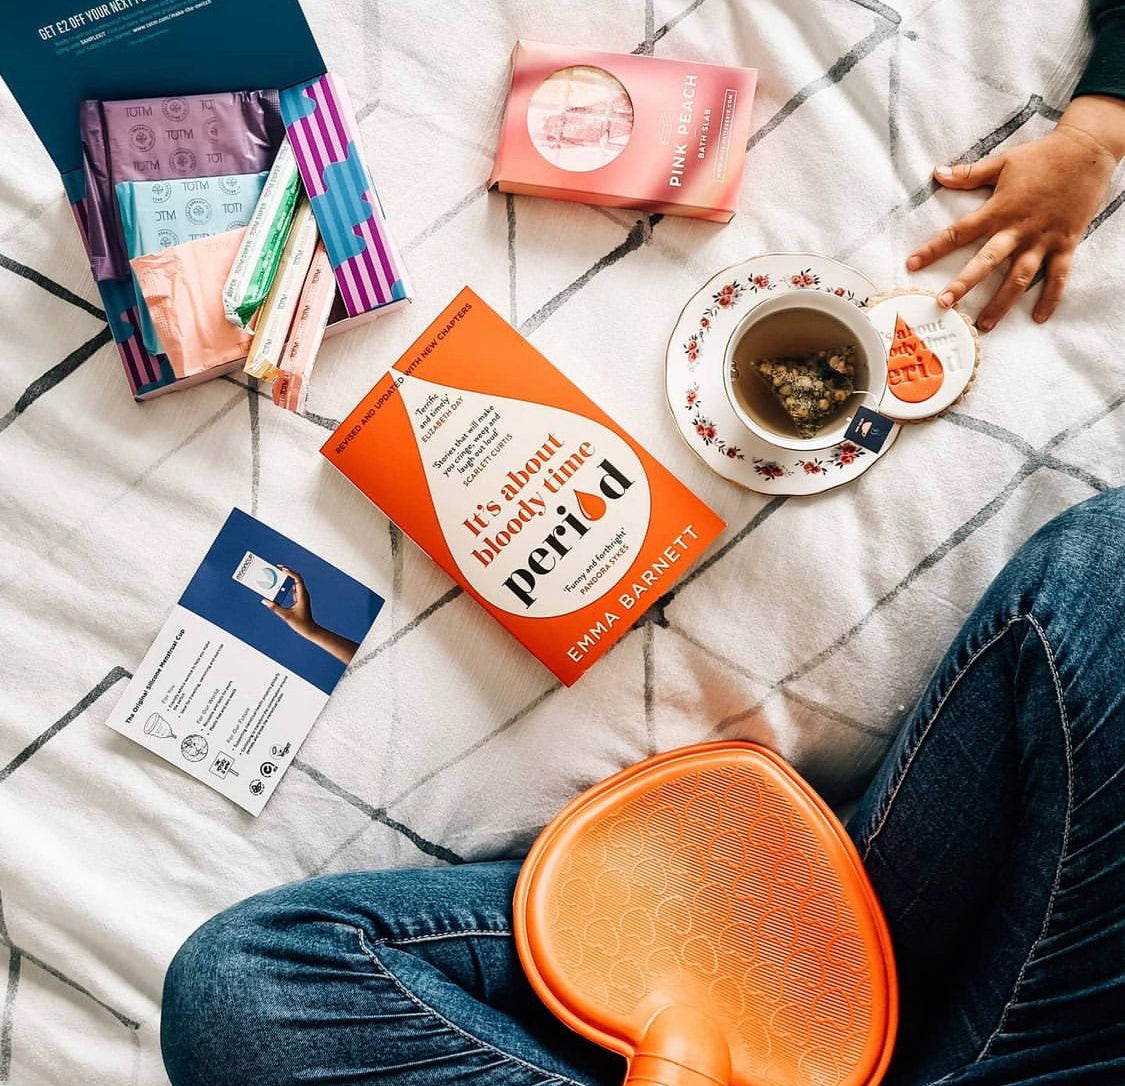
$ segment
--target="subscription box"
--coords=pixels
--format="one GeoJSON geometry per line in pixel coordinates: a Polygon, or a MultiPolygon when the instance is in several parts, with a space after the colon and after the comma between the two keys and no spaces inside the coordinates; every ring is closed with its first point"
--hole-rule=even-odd
{"type": "MultiPolygon", "coordinates": [[[[329,73],[297,0],[113,0],[82,7],[74,0],[47,0],[10,7],[0,39],[0,72],[61,174],[132,394],[139,400],[186,387],[239,368],[241,359],[178,378],[166,356],[146,349],[135,286],[119,242],[103,227],[119,214],[112,181],[120,177],[165,181],[252,176],[260,164],[248,162],[257,143],[271,156],[282,139],[290,144],[336,279],[338,298],[330,332],[409,303],[412,291],[361,150],[354,117],[339,79],[329,73]],[[231,141],[230,101],[247,107],[247,141],[231,141]],[[103,167],[110,154],[116,156],[113,176],[103,167]],[[97,125],[105,120],[104,145],[97,125]]],[[[195,229],[216,231],[246,225],[229,199],[214,212],[215,222],[195,229]]],[[[197,220],[210,212],[201,200],[192,205],[197,220]]],[[[196,220],[188,214],[176,230],[192,230],[196,220]]]]}

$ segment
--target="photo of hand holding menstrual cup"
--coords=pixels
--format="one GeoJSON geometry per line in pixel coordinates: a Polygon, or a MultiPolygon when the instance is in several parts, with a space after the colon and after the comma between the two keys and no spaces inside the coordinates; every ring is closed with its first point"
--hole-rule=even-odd
{"type": "Polygon", "coordinates": [[[297,633],[334,656],[346,665],[350,663],[359,647],[358,643],[341,636],[319,625],[313,618],[311,600],[302,576],[295,570],[280,564],[279,569],[283,570],[293,581],[293,601],[291,605],[283,606],[276,602],[263,598],[262,603],[297,633]]]}

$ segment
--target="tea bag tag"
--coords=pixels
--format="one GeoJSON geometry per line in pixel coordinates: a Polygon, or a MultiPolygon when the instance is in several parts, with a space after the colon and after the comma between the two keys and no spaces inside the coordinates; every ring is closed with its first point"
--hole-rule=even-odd
{"type": "Polygon", "coordinates": [[[850,441],[874,453],[880,452],[896,425],[893,419],[865,407],[860,407],[853,417],[844,436],[844,441],[850,441]]]}
{"type": "Polygon", "coordinates": [[[902,290],[879,295],[867,301],[865,312],[888,347],[888,389],[878,406],[880,414],[896,421],[919,421],[937,416],[948,410],[964,396],[974,379],[979,362],[979,345],[975,329],[962,312],[939,306],[934,291],[902,290]]]}

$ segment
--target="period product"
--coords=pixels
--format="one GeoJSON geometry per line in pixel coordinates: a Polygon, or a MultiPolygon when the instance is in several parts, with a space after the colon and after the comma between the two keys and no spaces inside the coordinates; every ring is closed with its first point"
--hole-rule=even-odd
{"type": "Polygon", "coordinates": [[[727,67],[641,55],[606,53],[520,40],[513,51],[511,84],[490,185],[502,191],[729,222],[738,207],[757,73],[755,69],[727,67]]]}
{"type": "Polygon", "coordinates": [[[117,187],[117,197],[122,215],[127,250],[130,258],[158,251],[176,244],[246,227],[260,196],[267,174],[262,172],[209,178],[195,178],[170,181],[120,182],[117,187]]]}
{"type": "Polygon", "coordinates": [[[355,117],[342,83],[331,72],[310,81],[284,90],[281,95],[281,109],[291,147],[337,279],[338,288],[348,315],[354,317],[373,312],[388,312],[411,301],[412,291],[405,268],[389,229],[380,201],[360,149],[355,117]]]}
{"type": "MultiPolygon", "coordinates": [[[[197,178],[174,181],[137,182],[129,181],[117,183],[116,194],[124,231],[127,252],[130,259],[152,254],[182,243],[203,239],[225,231],[243,229],[260,196],[267,174],[258,173],[214,178],[197,178]]],[[[144,345],[149,352],[160,353],[162,349],[143,296],[138,293],[138,308],[144,345]]]]}
{"type": "Polygon", "coordinates": [[[303,412],[308,389],[308,383],[337,298],[330,261],[324,248],[323,242],[319,241],[298,302],[295,317],[279,363],[279,372],[273,383],[272,396],[274,403],[292,412],[303,412]]]}
{"type": "Polygon", "coordinates": [[[257,319],[251,349],[244,367],[244,372],[261,379],[272,380],[277,376],[286,338],[291,327],[303,286],[312,263],[318,240],[317,224],[308,201],[301,199],[281,255],[276,275],[257,319]]]}
{"type": "Polygon", "coordinates": [[[127,258],[120,242],[119,218],[114,198],[114,187],[126,181],[167,181],[267,171],[283,138],[277,91],[262,90],[105,101],[86,100],[80,104],[80,123],[87,197],[86,215],[92,273],[99,280],[128,276],[127,258]]]}
{"type": "Polygon", "coordinates": [[[265,300],[275,275],[301,192],[301,180],[292,151],[287,142],[282,142],[259,199],[255,206],[244,239],[223,289],[223,302],[228,321],[245,329],[265,300]]]}
{"type": "Polygon", "coordinates": [[[723,529],[723,522],[473,292],[465,288],[339,426],[320,451],[563,682],[570,685],[632,627],[638,616],[671,588],[723,529]]]}
{"type": "Polygon", "coordinates": [[[264,599],[284,607],[290,607],[294,601],[295,579],[281,568],[256,555],[248,550],[232,574],[234,580],[256,592],[264,599]]]}
{"type": "Polygon", "coordinates": [[[191,377],[246,357],[251,341],[249,333],[232,325],[226,318],[216,283],[221,281],[232,263],[245,231],[238,229],[178,245],[134,259],[131,263],[138,289],[144,300],[163,353],[177,378],[191,377]]]}
{"type": "MultiPolygon", "coordinates": [[[[108,726],[254,815],[261,813],[383,606],[383,598],[320,557],[237,508],[230,513],[107,720],[108,726]]],[[[153,776],[166,776],[158,762],[140,755],[137,766],[153,776]]],[[[168,778],[162,786],[173,790],[175,782],[168,778]]]]}
{"type": "MultiPolygon", "coordinates": [[[[76,11],[66,0],[47,0],[6,10],[0,44],[0,72],[55,163],[63,181],[130,389],[139,401],[221,376],[239,367],[226,346],[249,333],[273,284],[298,194],[306,197],[327,254],[340,305],[330,311],[328,336],[410,303],[412,292],[360,143],[342,82],[328,72],[297,0],[273,0],[265,10],[259,0],[209,0],[178,5],[125,0],[76,11]],[[232,327],[198,357],[170,354],[152,326],[132,274],[131,258],[162,275],[169,261],[147,261],[160,248],[205,241],[202,234],[249,227],[244,246],[209,285],[232,327]],[[193,201],[208,186],[269,173],[263,197],[236,211],[237,198],[211,205],[207,223],[207,205],[193,201]],[[158,202],[168,192],[187,195],[189,185],[196,188],[173,220],[158,202]],[[126,202],[132,224],[128,239],[119,197],[126,202]]],[[[289,326],[271,344],[266,371],[274,372],[289,326]]],[[[304,285],[300,283],[285,294],[291,304],[304,285]]],[[[187,284],[180,294],[195,293],[199,281],[187,284]]],[[[200,253],[212,258],[219,247],[205,246],[200,253]]]]}

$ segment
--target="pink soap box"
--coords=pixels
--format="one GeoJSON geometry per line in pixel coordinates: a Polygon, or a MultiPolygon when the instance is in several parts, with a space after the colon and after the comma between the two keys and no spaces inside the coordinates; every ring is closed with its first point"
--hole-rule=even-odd
{"type": "Polygon", "coordinates": [[[511,85],[489,186],[507,192],[729,222],[738,207],[758,70],[673,60],[642,55],[608,53],[520,40],[513,51],[511,85]]]}

